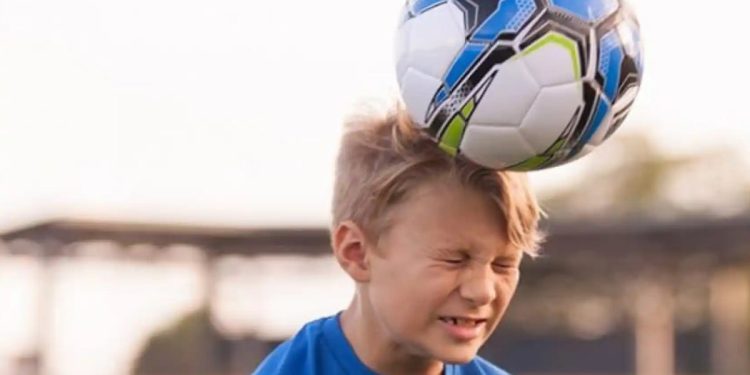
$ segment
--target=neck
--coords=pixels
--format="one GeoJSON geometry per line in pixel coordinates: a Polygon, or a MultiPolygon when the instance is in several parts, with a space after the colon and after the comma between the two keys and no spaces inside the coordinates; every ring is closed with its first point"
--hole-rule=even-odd
{"type": "Polygon", "coordinates": [[[394,340],[375,317],[366,299],[358,292],[347,309],[343,312],[340,318],[344,335],[352,346],[358,358],[369,368],[379,374],[386,375],[412,375],[416,374],[425,375],[438,375],[443,373],[443,362],[406,352],[408,348],[394,340]]]}

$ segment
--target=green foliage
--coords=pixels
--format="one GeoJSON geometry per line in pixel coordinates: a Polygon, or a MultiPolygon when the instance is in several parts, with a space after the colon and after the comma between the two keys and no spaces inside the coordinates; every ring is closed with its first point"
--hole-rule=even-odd
{"type": "Polygon", "coordinates": [[[200,309],[186,316],[167,329],[154,335],[147,343],[136,361],[133,373],[137,375],[179,374],[188,375],[229,373],[227,367],[230,363],[229,355],[231,343],[222,337],[210,322],[209,314],[207,309],[200,309]]]}
{"type": "Polygon", "coordinates": [[[750,167],[737,150],[727,147],[719,147],[687,154],[668,154],[644,134],[615,137],[577,163],[583,164],[582,173],[559,189],[548,189],[541,192],[540,198],[546,211],[556,220],[605,219],[629,219],[647,217],[658,219],[668,219],[687,216],[725,216],[741,214],[750,211],[750,167]]]}

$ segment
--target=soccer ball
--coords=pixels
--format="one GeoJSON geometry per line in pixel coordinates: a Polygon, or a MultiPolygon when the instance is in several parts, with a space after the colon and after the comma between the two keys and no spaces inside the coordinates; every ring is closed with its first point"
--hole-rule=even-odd
{"type": "Polygon", "coordinates": [[[404,9],[397,33],[396,52],[397,77],[405,105],[413,122],[428,132],[444,150],[452,155],[461,155],[485,167],[501,170],[535,170],[557,166],[585,155],[609,137],[621,125],[633,103],[640,86],[643,70],[643,56],[639,25],[631,9],[621,0],[408,0],[404,9]]]}

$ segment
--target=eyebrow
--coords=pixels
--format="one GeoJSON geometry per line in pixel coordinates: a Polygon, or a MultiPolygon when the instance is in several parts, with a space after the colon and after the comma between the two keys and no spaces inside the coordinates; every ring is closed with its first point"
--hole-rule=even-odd
{"type": "MultiPolygon", "coordinates": [[[[436,254],[440,256],[453,256],[458,255],[472,257],[478,252],[471,247],[459,246],[443,246],[435,249],[436,254]]],[[[496,255],[491,259],[494,261],[517,261],[523,257],[523,251],[515,251],[510,253],[505,249],[496,251],[496,255]]]]}
{"type": "Polygon", "coordinates": [[[442,246],[434,249],[433,252],[441,256],[465,255],[471,255],[471,251],[463,247],[458,247],[442,246]]]}
{"type": "Polygon", "coordinates": [[[521,260],[523,256],[523,252],[519,252],[515,254],[510,254],[500,255],[496,257],[495,256],[495,260],[504,261],[510,261],[517,262],[521,260]]]}

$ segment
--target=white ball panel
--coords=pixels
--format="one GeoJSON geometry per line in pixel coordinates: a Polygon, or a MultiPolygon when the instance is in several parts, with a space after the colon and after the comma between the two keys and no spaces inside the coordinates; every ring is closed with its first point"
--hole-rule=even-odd
{"type": "Polygon", "coordinates": [[[568,50],[558,43],[548,43],[521,59],[526,65],[534,78],[542,87],[557,85],[574,82],[577,74],[575,65],[568,50]]]}
{"type": "Polygon", "coordinates": [[[407,109],[413,121],[423,127],[427,125],[425,119],[428,107],[434,95],[442,84],[442,81],[419,71],[413,68],[408,68],[405,73],[401,85],[401,90],[404,102],[408,103],[407,109]]]}
{"type": "Polygon", "coordinates": [[[396,36],[395,46],[396,70],[398,83],[401,84],[405,73],[409,65],[410,60],[409,57],[409,40],[414,19],[412,19],[404,23],[399,29],[396,36]]]}
{"type": "Polygon", "coordinates": [[[508,124],[519,125],[538,94],[540,88],[521,61],[511,59],[495,68],[498,72],[487,91],[479,103],[475,112],[472,117],[472,122],[484,124],[508,124]]]}
{"type": "Polygon", "coordinates": [[[543,88],[528,112],[522,123],[520,130],[525,138],[533,148],[536,153],[543,153],[556,141],[563,132],[579,106],[583,105],[581,81],[564,85],[543,88]]]}
{"type": "Polygon", "coordinates": [[[451,14],[453,18],[455,23],[458,27],[462,34],[464,41],[466,40],[466,32],[465,15],[463,11],[462,11],[452,3],[449,1],[450,5],[453,6],[456,11],[451,12],[451,14]]]}
{"type": "Polygon", "coordinates": [[[532,148],[527,144],[517,128],[513,127],[499,127],[491,125],[476,124],[470,123],[467,128],[460,146],[462,153],[471,160],[486,167],[498,169],[506,168],[519,163],[531,157],[535,154],[532,148]]]}
{"type": "Polygon", "coordinates": [[[457,23],[457,19],[463,19],[463,12],[453,4],[449,2],[431,9],[412,20],[413,24],[410,32],[409,53],[409,66],[417,69],[434,77],[442,78],[465,43],[465,32],[462,23],[457,23]]]}

